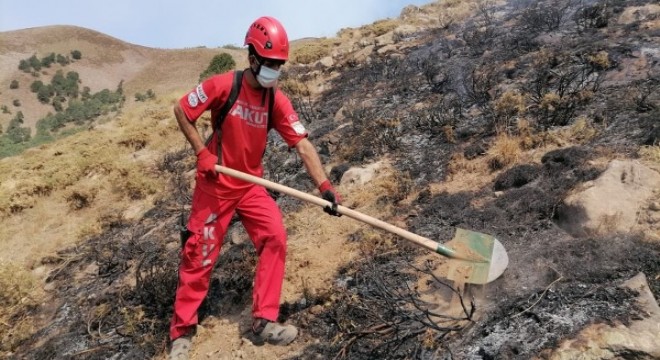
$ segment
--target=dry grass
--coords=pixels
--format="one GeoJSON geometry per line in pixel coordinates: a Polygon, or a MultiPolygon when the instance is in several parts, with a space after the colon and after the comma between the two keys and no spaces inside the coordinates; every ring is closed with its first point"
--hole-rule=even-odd
{"type": "Polygon", "coordinates": [[[577,118],[573,124],[569,127],[561,131],[560,133],[567,141],[572,143],[583,144],[588,142],[594,138],[598,135],[598,129],[595,128],[592,123],[587,117],[582,116],[577,118]]]}
{"type": "Polygon", "coordinates": [[[396,19],[382,19],[384,20],[379,20],[369,25],[363,26],[361,29],[363,35],[371,37],[377,37],[385,34],[392,31],[400,25],[400,21],[396,19]]]}
{"type": "Polygon", "coordinates": [[[185,143],[170,112],[174,97],[162,96],[155,101],[127,110],[112,121],[66,139],[25,152],[22,156],[3,159],[0,163],[0,235],[3,241],[0,259],[13,259],[19,263],[30,262],[47,255],[64,246],[70,246],[83,237],[100,233],[109,214],[131,218],[136,218],[153,206],[153,201],[166,188],[164,179],[157,173],[156,166],[162,154],[185,143]],[[34,241],[25,242],[25,238],[36,239],[51,239],[44,244],[34,241]],[[38,222],[22,223],[22,218],[42,219],[38,222]]]}
{"type": "Polygon", "coordinates": [[[505,133],[500,133],[495,139],[488,152],[489,159],[489,163],[492,169],[498,169],[510,166],[518,162],[522,155],[522,150],[519,138],[505,133]]]}
{"type": "Polygon", "coordinates": [[[660,146],[643,146],[639,149],[638,153],[640,157],[646,161],[653,163],[659,166],[660,166],[660,146]]]}
{"type": "Polygon", "coordinates": [[[443,192],[452,193],[457,193],[463,191],[471,191],[476,188],[481,188],[492,182],[495,176],[489,167],[487,157],[480,157],[469,160],[464,157],[463,153],[455,153],[452,157],[448,165],[448,178],[443,182],[430,185],[431,192],[435,194],[443,192]]]}
{"type": "Polygon", "coordinates": [[[20,266],[12,263],[0,262],[0,287],[2,291],[0,295],[0,351],[10,351],[20,342],[30,337],[35,330],[35,326],[34,319],[30,318],[27,313],[28,309],[39,304],[39,300],[43,294],[34,277],[20,266]]]}
{"type": "Polygon", "coordinates": [[[329,55],[333,47],[338,45],[342,42],[335,38],[322,38],[309,41],[302,42],[298,44],[292,44],[290,59],[292,63],[309,64],[321,59],[329,55]]]}
{"type": "Polygon", "coordinates": [[[459,23],[467,18],[475,12],[477,8],[478,0],[468,0],[464,1],[458,0],[446,0],[433,3],[434,4],[429,5],[429,9],[432,9],[437,15],[437,23],[440,28],[446,28],[455,23],[459,23]]]}
{"type": "Polygon", "coordinates": [[[279,83],[278,87],[290,96],[310,96],[311,94],[309,87],[306,84],[299,80],[291,78],[287,78],[279,83]]]}

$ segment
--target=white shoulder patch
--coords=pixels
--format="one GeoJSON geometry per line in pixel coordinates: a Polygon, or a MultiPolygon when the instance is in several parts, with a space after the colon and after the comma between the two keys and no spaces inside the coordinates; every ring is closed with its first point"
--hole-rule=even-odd
{"type": "Polygon", "coordinates": [[[191,92],[188,96],[188,102],[189,106],[194,108],[195,107],[198,105],[198,98],[196,93],[195,92],[191,92]]]}
{"type": "Polygon", "coordinates": [[[306,130],[304,126],[300,121],[297,121],[291,124],[295,132],[299,135],[306,133],[306,130]]]}
{"type": "Polygon", "coordinates": [[[200,102],[201,100],[201,103],[205,103],[208,99],[208,97],[205,93],[202,84],[199,84],[196,89],[196,92],[199,99],[200,102]]]}

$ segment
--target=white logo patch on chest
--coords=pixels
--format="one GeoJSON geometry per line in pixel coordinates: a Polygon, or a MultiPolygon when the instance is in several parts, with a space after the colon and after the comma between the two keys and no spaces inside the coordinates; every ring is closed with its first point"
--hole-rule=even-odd
{"type": "Polygon", "coordinates": [[[266,128],[268,121],[268,112],[262,107],[256,107],[241,101],[242,102],[237,101],[231,112],[231,115],[239,118],[245,121],[247,125],[258,128],[266,128]]]}

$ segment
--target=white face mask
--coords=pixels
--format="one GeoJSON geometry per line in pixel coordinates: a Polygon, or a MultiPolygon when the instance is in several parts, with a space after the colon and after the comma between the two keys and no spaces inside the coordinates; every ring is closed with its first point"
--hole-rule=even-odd
{"type": "Polygon", "coordinates": [[[262,65],[259,72],[257,76],[257,80],[261,86],[265,88],[269,88],[274,87],[277,83],[278,79],[280,75],[280,71],[272,69],[263,65],[262,65]]]}

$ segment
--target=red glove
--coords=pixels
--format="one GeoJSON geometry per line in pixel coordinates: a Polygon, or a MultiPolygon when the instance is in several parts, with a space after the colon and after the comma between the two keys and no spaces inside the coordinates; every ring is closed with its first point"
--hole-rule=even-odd
{"type": "Polygon", "coordinates": [[[218,161],[218,157],[210,152],[207,148],[204,148],[197,153],[197,172],[202,175],[208,177],[217,177],[217,173],[215,167],[218,161]]]}
{"type": "Polygon", "coordinates": [[[335,216],[341,216],[341,214],[337,212],[337,205],[341,205],[342,201],[341,197],[338,192],[334,189],[329,180],[325,180],[318,188],[320,192],[323,199],[329,201],[334,205],[324,207],[324,211],[329,214],[335,216]]]}

